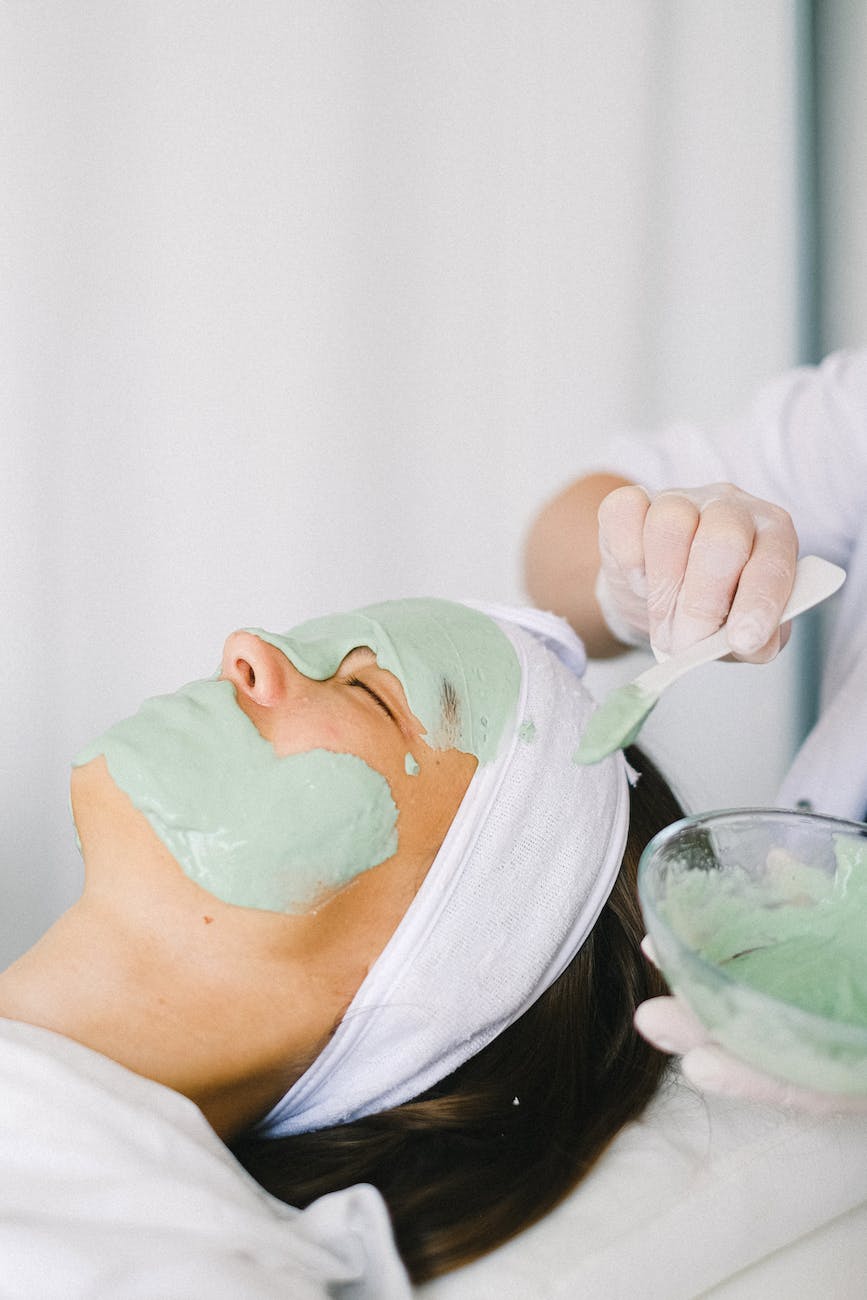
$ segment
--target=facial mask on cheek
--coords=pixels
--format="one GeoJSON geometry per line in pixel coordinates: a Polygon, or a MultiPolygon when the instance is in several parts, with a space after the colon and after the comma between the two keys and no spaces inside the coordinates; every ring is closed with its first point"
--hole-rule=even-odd
{"type": "Polygon", "coordinates": [[[511,642],[491,618],[466,606],[445,600],[419,598],[381,603],[352,612],[309,621],[282,635],[256,629],[249,630],[282,651],[301,673],[318,681],[334,676],[344,658],[355,648],[365,646],[374,651],[378,665],[394,674],[402,684],[411,711],[425,729],[424,739],[432,748],[455,748],[475,755],[481,764],[493,760],[515,714],[520,686],[520,667],[511,642]]]}
{"type": "Polygon", "coordinates": [[[136,715],[117,724],[73,760],[77,767],[103,753],[113,780],[145,817],[187,876],[226,903],[284,913],[304,913],[358,875],[388,859],[397,850],[397,811],[386,779],[358,757],[319,749],[279,758],[237,704],[234,688],[229,681],[195,681],[175,694],[147,700],[136,715]]]}

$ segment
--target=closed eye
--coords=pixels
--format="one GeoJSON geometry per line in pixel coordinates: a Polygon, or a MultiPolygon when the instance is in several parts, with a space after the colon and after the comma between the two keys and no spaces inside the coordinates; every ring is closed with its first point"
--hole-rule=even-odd
{"type": "Polygon", "coordinates": [[[389,718],[397,725],[397,720],[394,714],[385,701],[368,683],[357,677],[353,676],[347,678],[347,685],[355,687],[359,687],[369,695],[389,718]]]}

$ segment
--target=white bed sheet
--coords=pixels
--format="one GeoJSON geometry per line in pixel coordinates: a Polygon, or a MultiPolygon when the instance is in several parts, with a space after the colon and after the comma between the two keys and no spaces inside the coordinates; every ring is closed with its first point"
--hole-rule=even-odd
{"type": "Polygon", "coordinates": [[[375,1189],[360,1186],[322,1198],[302,1213],[271,1197],[238,1165],[193,1102],[70,1039],[32,1025],[0,1019],[0,1300],[313,1300],[410,1300],[410,1284],[395,1252],[387,1209],[375,1189]]]}
{"type": "Polygon", "coordinates": [[[624,1130],[589,1177],[560,1207],[518,1238],[474,1264],[416,1290],[426,1300],[542,1300],[581,1296],[622,1300],[689,1300],[701,1296],[732,1300],[826,1296],[839,1300],[863,1300],[867,1293],[867,1117],[803,1115],[726,1099],[703,1097],[674,1074],[641,1120],[624,1130]]]}

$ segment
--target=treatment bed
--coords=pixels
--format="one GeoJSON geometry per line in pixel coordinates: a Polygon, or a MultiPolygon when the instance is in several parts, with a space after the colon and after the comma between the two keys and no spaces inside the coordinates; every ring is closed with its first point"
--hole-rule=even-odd
{"type": "Polygon", "coordinates": [[[700,1095],[674,1071],[642,1119],[624,1129],[589,1176],[558,1208],[530,1230],[474,1264],[417,1289],[423,1300],[555,1300],[580,1296],[610,1300],[687,1300],[704,1295],[717,1300],[768,1300],[772,1297],[863,1300],[867,1293],[867,1116],[807,1116],[751,1103],[700,1095]]]}
{"type": "MultiPolygon", "coordinates": [[[[242,1170],[192,1102],[73,1041],[34,1026],[0,1020],[0,1077],[4,1085],[0,1140],[5,1176],[0,1183],[0,1295],[5,1300],[139,1300],[144,1296],[170,1300],[277,1300],[340,1295],[345,1300],[407,1300],[407,1283],[392,1251],[385,1207],[368,1187],[320,1199],[303,1216],[269,1196],[242,1170]]],[[[582,1185],[539,1224],[474,1264],[415,1290],[422,1300],[687,1300],[706,1295],[718,1300],[864,1300],[867,1288],[867,1116],[808,1117],[763,1106],[700,1096],[673,1071],[641,1120],[623,1130],[582,1185]]]]}

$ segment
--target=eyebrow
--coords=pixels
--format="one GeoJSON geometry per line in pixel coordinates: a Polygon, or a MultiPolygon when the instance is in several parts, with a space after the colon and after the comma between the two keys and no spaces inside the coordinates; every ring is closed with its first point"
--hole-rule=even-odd
{"type": "Polygon", "coordinates": [[[441,714],[444,740],[451,746],[455,745],[459,737],[461,724],[459,702],[457,691],[454,685],[449,679],[443,678],[441,682],[441,714]]]}

